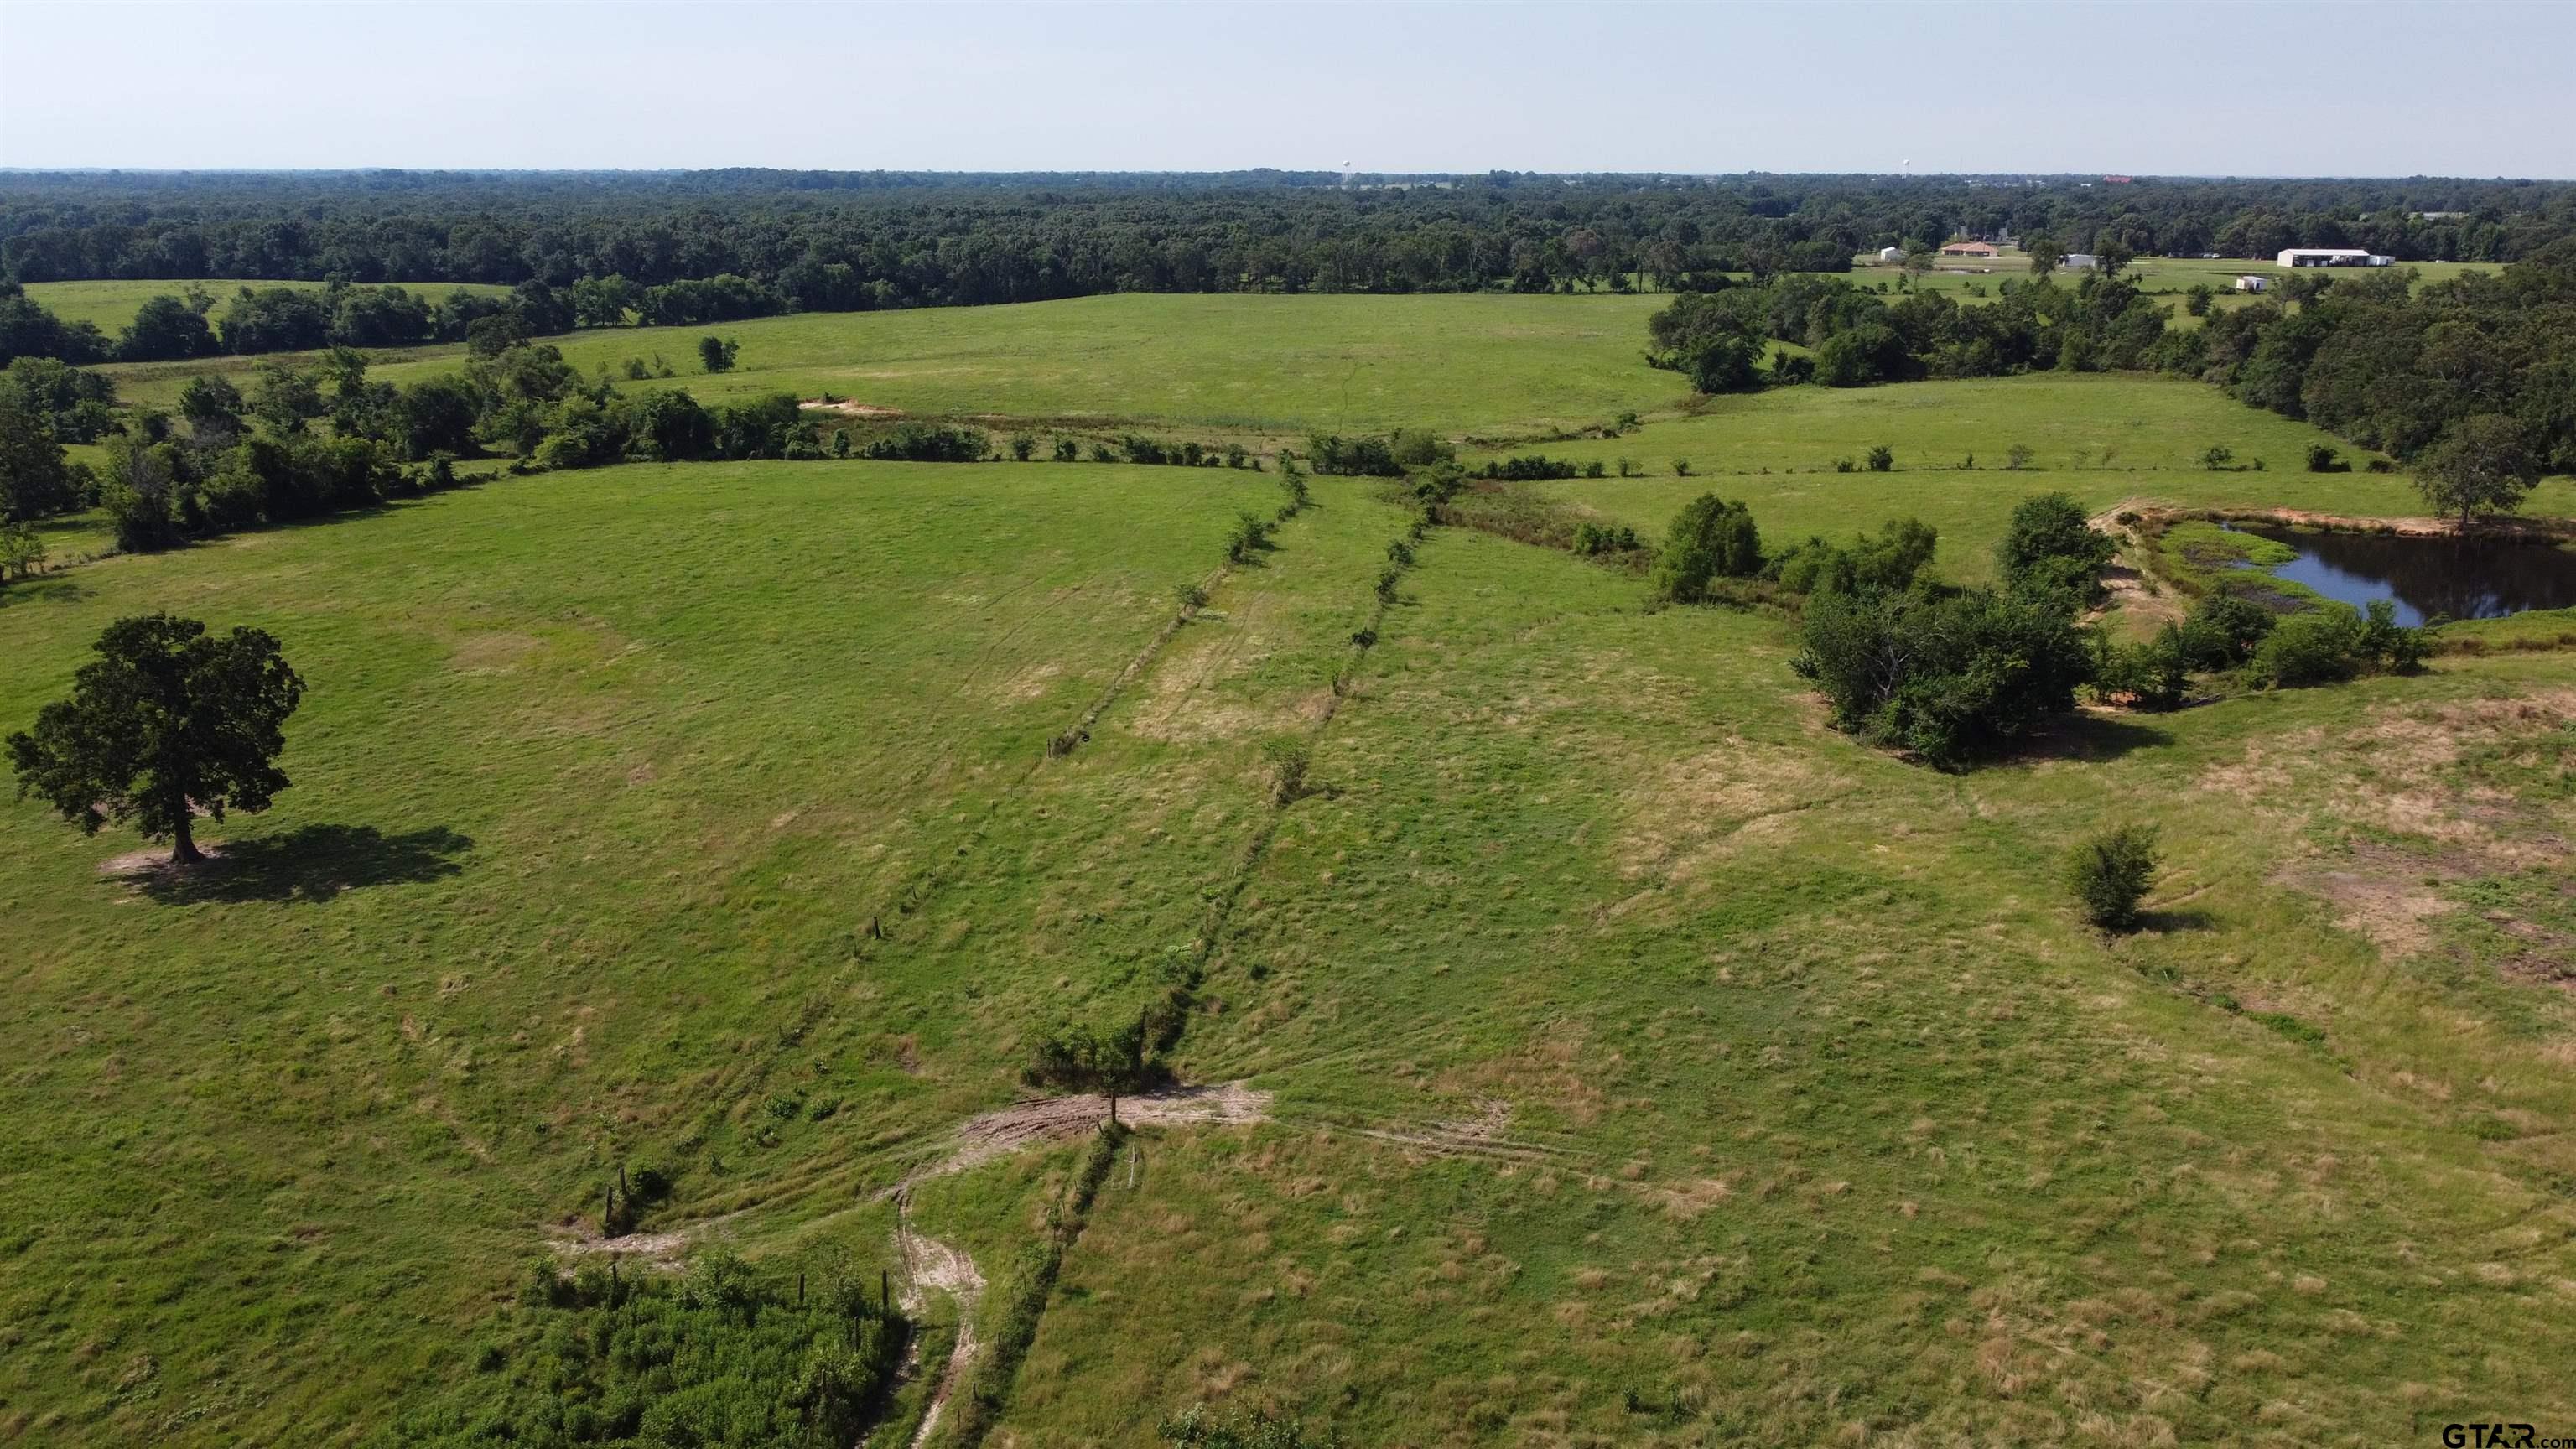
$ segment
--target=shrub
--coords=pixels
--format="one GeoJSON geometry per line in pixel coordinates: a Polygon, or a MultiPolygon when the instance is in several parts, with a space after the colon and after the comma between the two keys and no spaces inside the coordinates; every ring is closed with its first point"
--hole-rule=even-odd
{"type": "Polygon", "coordinates": [[[2117,550],[2116,541],[2091,528],[2080,505],[2066,493],[2048,493],[2026,497],[2014,510],[2006,536],[1996,546],[1997,569],[2009,586],[2025,591],[2072,592],[2087,600],[2100,592],[2095,575],[2117,550]]]}
{"type": "Polygon", "coordinates": [[[2410,672],[2419,667],[2431,648],[2431,642],[2423,628],[2409,628],[2396,624],[2393,602],[2384,599],[2371,601],[2367,606],[2359,645],[2360,651],[2381,667],[2400,672],[2410,672]]]}
{"type": "Polygon", "coordinates": [[[2018,471],[2026,467],[2033,455],[2033,451],[2026,445],[2017,443],[2008,448],[2006,466],[2008,470],[2018,471]]]}
{"type": "Polygon", "coordinates": [[[736,341],[706,335],[698,341],[697,348],[704,371],[711,374],[719,374],[729,371],[735,366],[739,348],[736,341]]]}
{"type": "Polygon", "coordinates": [[[2205,450],[2200,456],[2199,461],[2205,470],[2216,471],[2225,468],[2233,459],[2232,449],[2222,445],[2213,445],[2205,450]]]}
{"type": "Polygon", "coordinates": [[[2139,920],[2138,904],[2149,889],[2158,865],[2155,828],[2131,824],[2104,831],[2079,845],[2069,861],[2068,881],[2089,923],[2106,930],[2121,931],[2133,928],[2139,920]]]}
{"type": "Polygon", "coordinates": [[[1606,472],[1604,463],[1597,459],[1586,462],[1584,469],[1584,477],[1596,479],[1604,477],[1606,472]]]}
{"type": "Polygon", "coordinates": [[[2338,450],[2332,446],[2320,443],[2310,445],[2305,452],[2305,470],[2314,473],[2350,472],[2350,464],[2342,460],[2338,450]]]}
{"type": "Polygon", "coordinates": [[[819,1292],[799,1303],[785,1274],[765,1282],[730,1254],[701,1251],[681,1276],[636,1272],[615,1276],[594,1262],[567,1281],[550,1261],[534,1264],[502,1338],[472,1350],[473,1378],[392,1416],[377,1443],[417,1445],[622,1443],[688,1443],[714,1448],[855,1442],[904,1357],[909,1328],[877,1295],[878,1273],[844,1260],[826,1266],[819,1292]]]}
{"type": "Polygon", "coordinates": [[[1981,589],[1937,591],[1919,588],[1908,592],[1827,593],[1810,600],[1804,614],[1801,652],[1791,666],[1826,694],[1837,727],[1909,752],[1938,767],[1953,768],[2010,744],[2049,718],[2073,710],[2076,690],[2092,678],[2092,658],[2068,611],[2053,601],[1981,589]]]}
{"type": "Polygon", "coordinates": [[[1395,477],[1411,469],[1428,467],[1451,460],[1455,450],[1446,442],[1427,432],[1400,429],[1390,436],[1344,439],[1336,435],[1316,435],[1309,439],[1309,457],[1314,471],[1321,474],[1395,477]]]}
{"type": "Polygon", "coordinates": [[[1227,540],[1227,557],[1230,562],[1240,564],[1246,562],[1256,553],[1270,546],[1270,535],[1274,524],[1251,513],[1245,512],[1239,514],[1227,540]]]}
{"type": "Polygon", "coordinates": [[[1570,479],[1577,476],[1578,468],[1573,461],[1552,459],[1542,455],[1534,455],[1526,457],[1513,457],[1506,460],[1488,460],[1479,476],[1489,480],[1508,481],[1540,481],[1570,479]]]}
{"type": "Polygon", "coordinates": [[[1866,457],[1866,465],[1870,471],[1879,472],[1892,471],[1894,456],[1891,448],[1885,445],[1878,445],[1871,448],[1866,457]]]}
{"type": "Polygon", "coordinates": [[[2132,645],[2115,644],[2106,635],[2096,634],[2095,676],[2091,688],[2097,699],[2141,710],[2164,711],[2180,708],[2187,691],[2187,672],[2181,629],[2168,622],[2150,641],[2132,645]]]}
{"type": "Polygon", "coordinates": [[[1059,436],[1052,441],[1052,460],[1061,463],[1069,463],[1079,461],[1081,454],[1080,443],[1072,438],[1059,436]]]}
{"type": "Polygon", "coordinates": [[[1918,520],[1910,518],[1888,522],[1877,534],[1860,534],[1847,546],[1835,545],[1815,536],[1783,553],[1767,571],[1786,588],[1801,595],[1828,592],[1853,593],[1875,590],[1902,591],[1910,587],[1937,547],[1937,531],[1918,520]]]}
{"type": "Polygon", "coordinates": [[[1185,611],[1194,611],[1204,607],[1209,601],[1208,591],[1198,583],[1190,582],[1175,586],[1174,595],[1181,609],[1185,611]]]}
{"type": "Polygon", "coordinates": [[[1675,458],[1671,465],[1676,477],[1686,477],[1691,476],[1691,465],[1689,460],[1684,458],[1675,458]]]}
{"type": "Polygon", "coordinates": [[[1275,804],[1284,806],[1292,804],[1309,793],[1308,776],[1311,764],[1311,754],[1302,742],[1286,739],[1273,739],[1264,747],[1272,772],[1272,797],[1275,804]]]}
{"type": "Polygon", "coordinates": [[[1858,471],[1855,461],[1849,457],[1841,457],[1833,461],[1833,471],[1839,474],[1848,474],[1858,471]]]}
{"type": "Polygon", "coordinates": [[[2247,665],[2249,681],[2261,687],[2295,687],[2351,679],[2361,668],[2362,619],[2354,610],[2338,605],[2285,616],[2254,651],[2247,665]]]}
{"type": "Polygon", "coordinates": [[[1341,1440],[1329,1431],[1320,1436],[1309,1436],[1300,1423],[1275,1417],[1269,1411],[1240,1410],[1221,1418],[1211,1416],[1204,1405],[1193,1405],[1186,1413],[1162,1423],[1158,1432],[1168,1449],[1339,1449],[1341,1440]]]}
{"type": "Polygon", "coordinates": [[[2284,617],[2255,650],[2246,664],[2247,681],[2259,687],[2294,687],[2339,681],[2376,670],[2412,671],[2431,650],[2425,630],[2397,625],[2393,602],[2373,600],[2362,613],[2336,603],[2284,617]]]}
{"type": "Polygon", "coordinates": [[[1667,530],[1653,570],[1652,587],[1659,598],[1688,603],[1705,598],[1710,580],[1717,577],[1744,578],[1760,573],[1762,561],[1758,532],[1746,504],[1726,502],[1707,492],[1683,507],[1667,530]]]}
{"type": "Polygon", "coordinates": [[[983,460],[988,450],[988,435],[977,429],[960,426],[940,426],[908,423],[866,445],[861,454],[868,459],[928,462],[971,462],[983,460]]]}
{"type": "Polygon", "coordinates": [[[1030,460],[1035,451],[1037,440],[1032,434],[1023,432],[1013,435],[1008,446],[1012,456],[1016,461],[1026,462],[1030,460]]]}
{"type": "Polygon", "coordinates": [[[2231,669],[2245,662],[2278,621],[2272,612],[2234,595],[2221,593],[2204,597],[2192,610],[2178,633],[2185,667],[2196,670],[2231,669]]]}
{"type": "Polygon", "coordinates": [[[1586,520],[1576,525],[1570,546],[1574,553],[1585,556],[1632,552],[1643,546],[1632,528],[1625,526],[1613,528],[1586,520]]]}

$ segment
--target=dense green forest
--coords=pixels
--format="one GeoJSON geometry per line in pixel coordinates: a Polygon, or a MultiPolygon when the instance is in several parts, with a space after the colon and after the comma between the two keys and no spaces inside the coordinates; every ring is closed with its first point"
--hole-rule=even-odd
{"type": "Polygon", "coordinates": [[[2563,183],[2417,179],[2386,181],[2099,180],[2079,177],[1595,176],[1352,177],[1313,173],[973,175],[728,170],[662,173],[0,173],[0,272],[21,282],[101,278],[432,280],[569,287],[583,277],[620,277],[639,288],[732,275],[773,290],[784,310],[1015,302],[1119,291],[1426,291],[1677,276],[1704,270],[1834,270],[1862,247],[1936,241],[1956,233],[2046,233],[2075,248],[2121,246],[2136,254],[2268,255],[2289,246],[2363,246],[2406,260],[2510,261],[2576,229],[2576,187],[2563,183]]]}

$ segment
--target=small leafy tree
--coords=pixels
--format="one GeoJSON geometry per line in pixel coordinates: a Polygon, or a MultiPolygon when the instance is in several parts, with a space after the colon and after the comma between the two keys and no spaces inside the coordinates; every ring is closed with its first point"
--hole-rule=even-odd
{"type": "Polygon", "coordinates": [[[2097,588],[2095,576],[2118,549],[2114,539],[2092,529],[2080,504],[2067,493],[2032,494],[2015,507],[2006,536],[1995,546],[1998,571],[2015,589],[2068,590],[2089,598],[2097,588]]]}
{"type": "Polygon", "coordinates": [[[31,523],[6,523],[0,525],[0,582],[31,576],[43,567],[47,554],[46,545],[31,523]]]}
{"type": "Polygon", "coordinates": [[[697,348],[704,372],[718,374],[730,371],[735,365],[738,352],[738,342],[709,335],[698,340],[697,348]]]}
{"type": "Polygon", "coordinates": [[[1657,596],[1678,602],[1693,602],[1706,597],[1711,580],[1718,577],[1747,578],[1759,573],[1763,563],[1758,531],[1745,503],[1725,501],[1707,492],[1683,507],[1667,530],[1653,567],[1651,584],[1657,596]]]}
{"type": "Polygon", "coordinates": [[[1153,1072],[1148,1059],[1148,1029],[1142,1018],[1107,1032],[1082,1023],[1059,1023],[1040,1038],[1024,1076],[1032,1084],[1099,1093],[1108,1100],[1111,1121],[1116,1119],[1116,1099],[1150,1084],[1153,1072]]]}
{"type": "Polygon", "coordinates": [[[2180,642],[2186,667],[2198,670],[2230,669],[2242,664],[2275,626],[2276,616],[2268,610],[2233,594],[2217,593],[2204,597],[2193,609],[2180,628],[2180,642]]]}
{"type": "Polygon", "coordinates": [[[22,798],[34,793],[89,835],[111,821],[133,820],[148,839],[172,839],[174,865],[202,860],[191,833],[192,812],[201,808],[220,822],[228,808],[257,813],[291,782],[273,763],[285,744],[281,726],[301,701],[302,681],[285,661],[275,639],[263,631],[240,627],[217,639],[198,621],[158,614],[121,619],[108,627],[93,647],[100,657],[75,673],[72,698],[44,706],[33,729],[7,738],[22,798]]]}
{"type": "Polygon", "coordinates": [[[2085,840],[2072,855],[2068,869],[2069,883],[2091,925],[2118,932],[2132,929],[2139,921],[2138,905],[2150,887],[2158,864],[2157,831],[2152,827],[2126,823],[2085,840]]]}
{"type": "Polygon", "coordinates": [[[1886,445],[1876,445],[1871,448],[1866,456],[1866,465],[1870,471],[1885,472],[1892,470],[1894,459],[1892,448],[1886,445]]]}
{"type": "Polygon", "coordinates": [[[2521,423],[2506,415],[2490,413],[2471,416],[2458,422],[2416,467],[2416,487],[2429,506],[2441,514],[2457,514],[2463,529],[2470,527],[2478,514],[2513,511],[2538,480],[2541,464],[2521,423]]]}
{"type": "Polygon", "coordinates": [[[2233,461],[2232,449],[2224,445],[2213,445],[2202,452],[2199,460],[2205,470],[2216,471],[2226,468],[2233,461]]]}
{"type": "Polygon", "coordinates": [[[1037,440],[1034,435],[1024,432],[1013,434],[1009,443],[1011,454],[1016,461],[1024,462],[1029,461],[1035,451],[1037,440]]]}

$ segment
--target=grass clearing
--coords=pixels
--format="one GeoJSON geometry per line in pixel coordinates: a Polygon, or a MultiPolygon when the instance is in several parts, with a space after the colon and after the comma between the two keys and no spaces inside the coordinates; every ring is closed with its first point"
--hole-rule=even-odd
{"type": "MultiPolygon", "coordinates": [[[[47,307],[66,323],[93,322],[112,340],[131,323],[145,301],[157,296],[184,297],[191,287],[202,287],[216,298],[214,317],[219,319],[226,303],[245,287],[322,291],[327,284],[319,281],[247,281],[236,279],[114,280],[103,279],[31,283],[24,288],[29,298],[47,307]]],[[[502,284],[398,281],[379,285],[400,287],[416,295],[442,301],[455,291],[495,299],[507,298],[512,288],[502,284]]]]}
{"type": "MultiPolygon", "coordinates": [[[[1354,296],[1116,295],[1017,306],[799,315],[686,328],[605,329],[551,339],[585,376],[606,368],[622,388],[687,387],[702,403],[786,391],[811,400],[826,394],[910,414],[1143,422],[1302,439],[1307,429],[1371,432],[1411,425],[1456,434],[1516,436],[1595,424],[1630,409],[1678,406],[1688,390],[1677,378],[1644,365],[1645,321],[1662,299],[1608,294],[1593,296],[1354,296]],[[711,333],[741,342],[737,369],[714,377],[697,371],[696,339],[711,333]],[[623,363],[660,356],[679,374],[671,380],[626,381],[623,363]]],[[[187,378],[205,371],[251,371],[253,359],[219,359],[209,363],[112,365],[122,397],[168,407],[187,378]]],[[[452,346],[378,353],[377,379],[405,384],[461,366],[465,349],[452,346]]]]}
{"type": "MultiPolygon", "coordinates": [[[[888,1422],[916,1422],[963,1327],[989,1348],[1090,1144],[1051,1136],[935,1177],[966,1119],[1013,1102],[1030,1040],[1053,1021],[1120,1022],[1198,966],[1182,1074],[1266,1091],[1268,1121],[1143,1126],[1109,1170],[1000,1403],[996,1444],[1137,1444],[1191,1403],[1276,1408],[1353,1442],[2402,1442],[2452,1419],[2566,1421],[2576,1263],[2576,999],[2563,984],[2576,654],[2502,648],[2344,687],[2243,696],[2161,717],[2081,717],[2022,759],[1960,777],[1927,773],[1832,733],[1790,669],[1794,627],[1771,614],[1649,606],[1638,577],[1463,528],[1432,531],[1381,609],[1374,585],[1414,514],[1374,481],[1332,478],[1243,565],[1222,567],[1232,521],[1285,502],[1277,477],[1227,469],[831,462],[636,466],[490,482],[369,514],[82,566],[0,596],[5,727],[59,693],[105,621],[156,607],[275,631],[308,683],[276,809],[205,831],[236,854],[194,881],[101,876],[132,838],[84,840],[27,804],[0,811],[0,907],[19,928],[0,1025],[0,1192],[22,1208],[0,1240],[0,1432],[68,1442],[359,1443],[387,1404],[472,1384],[472,1349],[547,1244],[582,1239],[621,1163],[676,1173],[642,1230],[734,1246],[765,1273],[851,1252],[896,1274],[895,1221],[973,1258],[983,1294],[925,1294],[925,1363],[888,1422]],[[2128,819],[2159,824],[2169,856],[2133,937],[2084,929],[2061,883],[2066,848],[2128,819]],[[1306,752],[1306,788],[1281,799],[1273,746],[1306,752]],[[1175,629],[1182,584],[1210,597],[1175,629]]],[[[1522,446],[1656,470],[1538,487],[1651,534],[1702,489],[1747,499],[1773,542],[1918,514],[1943,529],[1942,572],[1973,580],[2021,496],[2413,513],[2402,476],[2293,472],[2310,431],[2183,382],[2048,376],[1724,399],[1621,437],[1522,446]],[[1805,472],[1880,443],[1894,472],[1805,472]],[[2200,469],[2213,442],[2270,470],[2200,469]]],[[[1675,388],[1635,359],[1650,298],[1402,299],[1101,300],[1043,308],[792,319],[821,369],[849,336],[926,410],[1036,417],[1064,407],[1201,425],[1331,426],[1341,379],[1308,363],[1371,335],[1395,350],[1372,426],[1597,423],[1675,388]],[[1594,341],[1511,328],[1636,308],[1594,341]],[[1307,318],[1279,345],[1214,301],[1307,318]],[[1260,415],[1216,396],[1288,367],[1260,415]],[[1044,336],[1099,343],[1050,363],[1044,336]]],[[[2560,480],[2530,506],[2576,514],[2560,480]]]]}

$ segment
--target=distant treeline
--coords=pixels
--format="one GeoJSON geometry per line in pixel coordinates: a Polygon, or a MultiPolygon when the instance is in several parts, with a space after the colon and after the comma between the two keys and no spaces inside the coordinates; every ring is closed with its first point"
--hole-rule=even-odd
{"type": "Polygon", "coordinates": [[[182,360],[213,355],[316,351],[336,346],[385,348],[464,340],[492,351],[529,337],[637,321],[646,325],[687,325],[773,315],[790,309],[775,289],[729,275],[639,288],[618,277],[584,278],[567,289],[527,280],[499,298],[457,289],[440,299],[399,286],[334,283],[321,287],[243,286],[222,303],[203,285],[144,301],[133,322],[112,339],[91,323],[65,323],[9,281],[0,281],[0,366],[22,355],[75,362],[182,360]]]}
{"type": "Polygon", "coordinates": [[[2071,287],[2047,275],[2003,281],[1991,303],[1962,305],[1943,294],[1917,291],[1893,301],[1839,278],[1786,274],[1763,284],[1685,295],[1649,319],[1650,361],[1687,374],[1702,393],[1811,382],[1843,387],[1916,379],[1991,376],[2037,370],[2151,370],[2204,379],[2252,404],[2318,424],[2365,446],[2416,459],[2474,417],[2499,449],[2493,467],[2504,472],[2576,471],[2576,240],[2568,239],[2499,274],[2471,274],[2417,288],[2411,268],[2292,275],[2280,294],[2240,309],[2211,311],[2200,328],[2171,328],[2168,305],[2142,294],[2135,279],[2111,269],[2083,272],[2071,287]],[[1806,356],[1770,346],[1780,341],[1810,349],[1806,356]]]}
{"type": "Polygon", "coordinates": [[[1929,245],[1955,235],[2046,234],[2075,250],[2267,256],[2287,246],[2362,246],[2406,260],[2512,261],[2576,230],[2576,185],[2503,180],[2094,182],[2088,178],[1537,176],[1358,178],[1276,171],[1199,175],[938,175],[737,170],[671,173],[0,173],[0,273],[22,282],[101,278],[545,283],[564,290],[585,278],[623,278],[636,289],[734,276],[785,311],[1023,302],[1111,292],[1411,292],[1679,283],[1702,272],[1840,270],[1863,248],[1929,245]]]}

